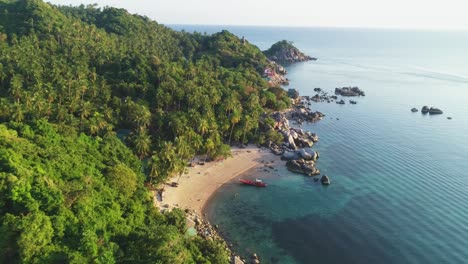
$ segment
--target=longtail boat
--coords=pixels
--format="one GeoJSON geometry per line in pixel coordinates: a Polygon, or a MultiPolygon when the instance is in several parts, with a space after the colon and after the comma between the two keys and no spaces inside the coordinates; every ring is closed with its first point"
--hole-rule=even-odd
{"type": "Polygon", "coordinates": [[[261,180],[257,179],[255,181],[240,179],[240,182],[244,184],[250,185],[258,187],[265,187],[268,185],[261,180]]]}

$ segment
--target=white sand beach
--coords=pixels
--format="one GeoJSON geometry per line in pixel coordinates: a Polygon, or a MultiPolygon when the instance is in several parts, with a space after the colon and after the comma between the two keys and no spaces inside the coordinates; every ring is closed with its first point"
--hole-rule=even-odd
{"type": "MultiPolygon", "coordinates": [[[[189,209],[201,213],[205,204],[221,185],[230,181],[245,172],[257,166],[263,166],[262,161],[268,161],[276,158],[268,149],[260,149],[254,146],[250,146],[246,148],[232,148],[232,156],[224,160],[215,162],[208,162],[204,165],[198,165],[188,168],[188,174],[183,174],[178,183],[178,187],[174,187],[166,185],[162,201],[156,201],[158,208],[168,207],[169,208],[178,207],[182,209],[189,209]]],[[[168,183],[177,181],[178,175],[168,181],[168,183]]]]}

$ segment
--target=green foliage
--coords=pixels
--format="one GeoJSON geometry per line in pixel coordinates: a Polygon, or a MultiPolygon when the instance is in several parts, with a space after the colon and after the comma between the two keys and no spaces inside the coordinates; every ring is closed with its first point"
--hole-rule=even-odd
{"type": "Polygon", "coordinates": [[[264,54],[268,56],[272,56],[276,54],[276,52],[283,50],[298,49],[292,44],[294,44],[293,42],[285,40],[281,40],[272,45],[268,50],[264,51],[264,54]]]}
{"type": "Polygon", "coordinates": [[[0,0],[0,263],[225,263],[225,254],[217,243],[189,240],[183,236],[185,223],[183,213],[176,211],[164,217],[155,211],[144,182],[158,183],[185,171],[188,160],[198,153],[214,158],[230,156],[229,145],[234,142],[247,143],[260,137],[276,140],[271,131],[264,134],[259,123],[263,112],[288,107],[289,100],[282,89],[269,87],[260,75],[270,63],[259,49],[226,31],[211,35],[174,31],[145,17],[129,14],[126,10],[108,7],[101,9],[94,5],[76,7],[51,5],[40,0],[0,0]],[[127,131],[124,144],[116,135],[116,131],[127,131]]]}
{"type": "MultiPolygon", "coordinates": [[[[58,133],[57,126],[43,121],[39,121],[30,126],[14,123],[0,126],[0,233],[0,263],[7,263],[136,263],[194,263],[200,252],[212,252],[206,256],[202,255],[201,260],[217,258],[218,244],[209,245],[195,244],[194,249],[190,239],[185,237],[185,213],[176,209],[164,216],[156,213],[147,190],[144,186],[142,174],[132,169],[141,166],[139,160],[115,136],[107,135],[105,139],[88,137],[82,134],[66,135],[58,133]],[[116,164],[115,157],[125,157],[116,164]]],[[[223,259],[226,254],[220,252],[223,259]]]]}
{"type": "Polygon", "coordinates": [[[135,172],[123,164],[119,164],[111,167],[107,170],[106,177],[109,182],[109,185],[114,189],[118,191],[126,198],[130,198],[134,193],[137,189],[138,183],[138,178],[135,172]]]}

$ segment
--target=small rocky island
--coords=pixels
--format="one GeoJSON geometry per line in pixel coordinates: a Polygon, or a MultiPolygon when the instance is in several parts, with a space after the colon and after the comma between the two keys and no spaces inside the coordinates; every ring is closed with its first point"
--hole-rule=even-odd
{"type": "Polygon", "coordinates": [[[365,93],[357,87],[343,87],[341,88],[335,88],[335,94],[343,96],[365,96],[365,93]]]}
{"type": "Polygon", "coordinates": [[[274,44],[267,50],[262,52],[267,56],[269,61],[268,65],[266,65],[264,69],[263,76],[268,82],[271,87],[283,85],[289,85],[289,80],[284,76],[287,74],[287,70],[281,65],[288,65],[293,63],[313,60],[317,60],[317,59],[304,54],[295,47],[290,41],[283,40],[274,44]]]}
{"type": "Polygon", "coordinates": [[[293,63],[313,60],[317,60],[317,59],[304,54],[295,47],[292,42],[287,41],[283,40],[272,45],[272,47],[263,53],[271,60],[277,63],[285,65],[293,63]]]}

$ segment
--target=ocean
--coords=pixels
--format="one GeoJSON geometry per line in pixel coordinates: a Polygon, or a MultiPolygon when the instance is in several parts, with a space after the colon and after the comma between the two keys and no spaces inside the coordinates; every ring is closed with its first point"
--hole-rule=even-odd
{"type": "Polygon", "coordinates": [[[261,178],[269,184],[267,188],[261,189],[242,186],[233,181],[221,187],[207,207],[206,211],[211,222],[219,225],[220,231],[237,252],[247,257],[255,251],[265,263],[468,263],[468,31],[431,31],[363,29],[207,26],[177,26],[172,28],[211,33],[226,29],[256,45],[263,50],[282,38],[291,41],[302,51],[319,60],[295,64],[287,67],[290,85],[284,88],[295,88],[303,95],[314,95],[313,88],[318,87],[332,93],[335,87],[358,86],[367,93],[365,97],[356,98],[357,104],[313,103],[311,108],[322,112],[327,116],[318,123],[302,125],[303,129],[318,133],[320,141],[313,147],[321,153],[317,167],[331,178],[331,186],[325,187],[310,178],[288,172],[283,161],[276,160],[274,166],[277,171],[262,168],[249,171],[243,178],[261,178]],[[420,109],[424,105],[439,107],[445,114],[431,116],[409,111],[414,107],[420,109]]]}

